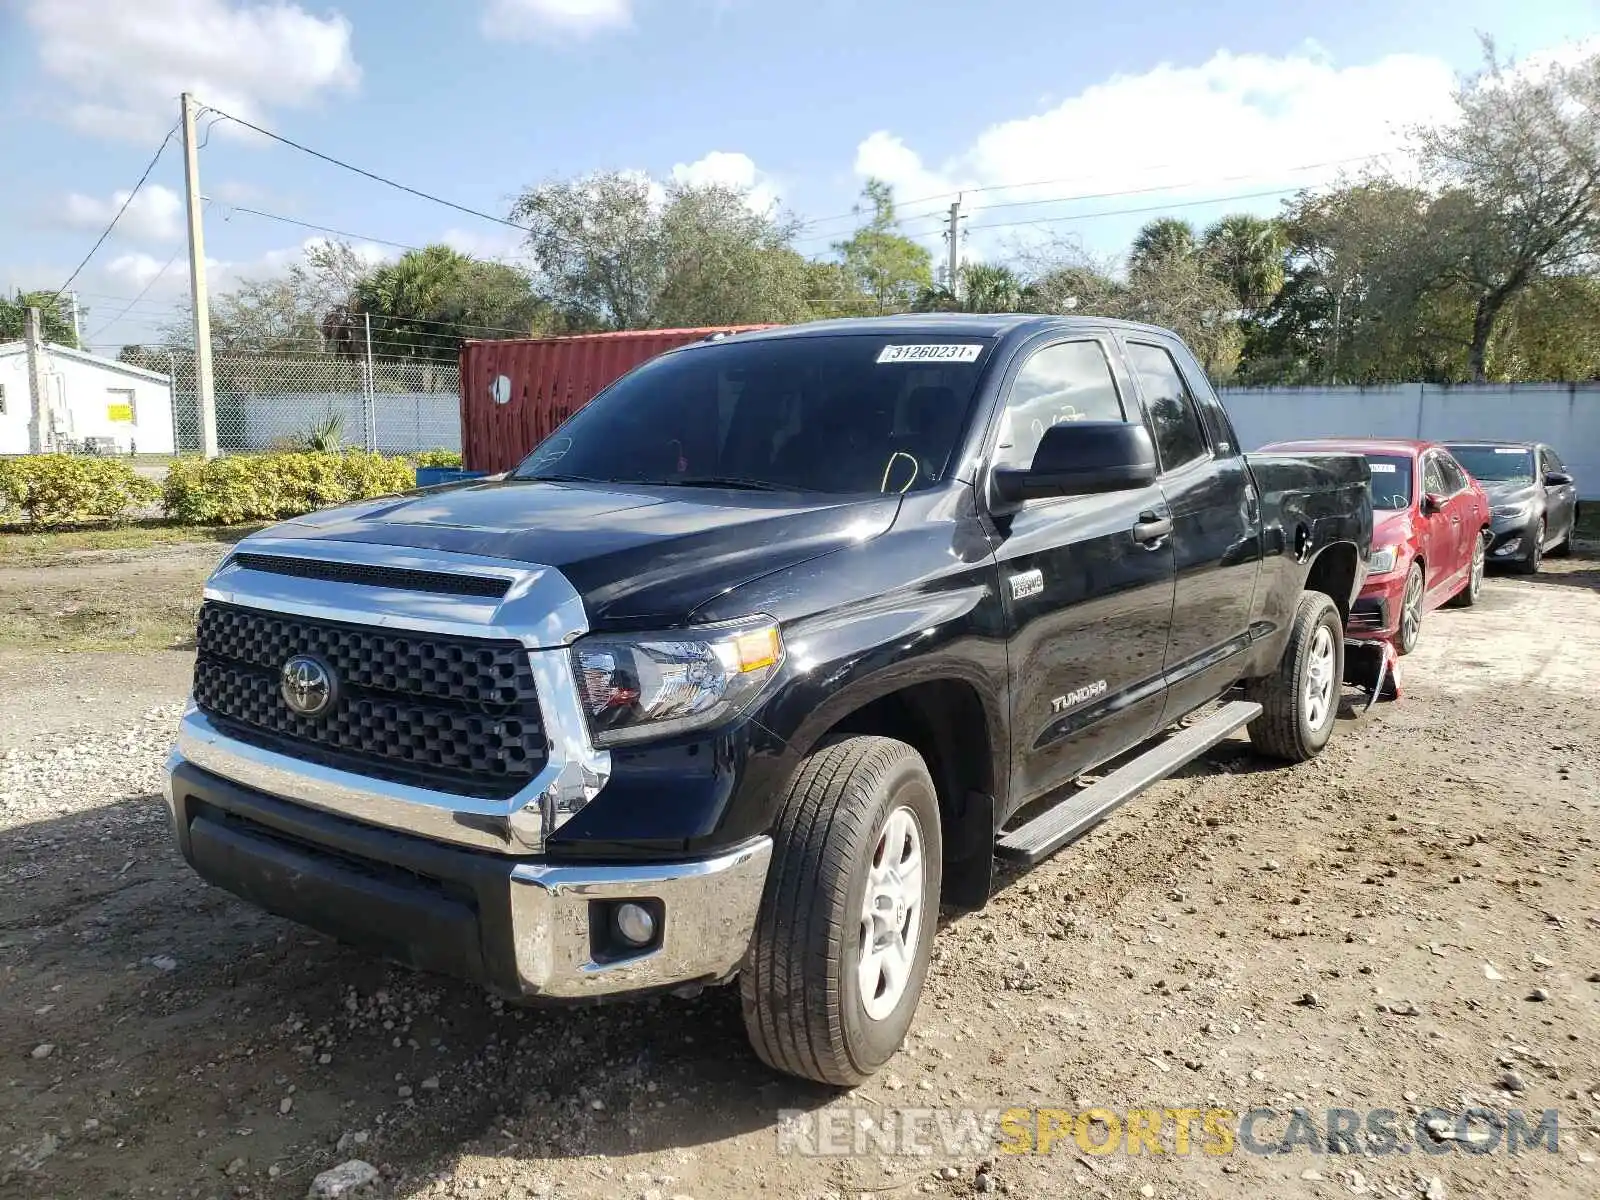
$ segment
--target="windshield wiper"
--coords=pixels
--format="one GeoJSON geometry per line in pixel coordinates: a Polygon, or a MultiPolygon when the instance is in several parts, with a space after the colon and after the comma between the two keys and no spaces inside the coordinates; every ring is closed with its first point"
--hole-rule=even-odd
{"type": "Polygon", "coordinates": [[[609,482],[597,478],[579,475],[557,474],[542,474],[540,475],[528,475],[515,477],[518,481],[533,482],[569,482],[598,483],[609,482]]]}

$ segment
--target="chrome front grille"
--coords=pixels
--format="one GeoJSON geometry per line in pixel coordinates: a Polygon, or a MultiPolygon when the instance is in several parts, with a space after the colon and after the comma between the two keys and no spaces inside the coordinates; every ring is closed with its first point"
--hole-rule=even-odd
{"type": "Polygon", "coordinates": [[[528,652],[520,643],[387,629],[253,609],[207,600],[198,623],[194,700],[199,709],[233,737],[271,750],[356,773],[468,796],[504,798],[526,786],[547,763],[548,745],[528,652]],[[337,699],[325,713],[307,717],[291,709],[279,688],[283,663],[297,655],[312,655],[328,665],[337,682],[337,699]]]}

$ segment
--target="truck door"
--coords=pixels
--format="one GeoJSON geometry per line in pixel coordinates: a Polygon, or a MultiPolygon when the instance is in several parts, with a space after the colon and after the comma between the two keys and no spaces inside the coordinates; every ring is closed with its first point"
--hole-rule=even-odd
{"type": "Polygon", "coordinates": [[[1450,487],[1438,454],[1429,451],[1422,458],[1422,490],[1418,499],[1420,552],[1424,562],[1425,580],[1424,609],[1434,608],[1455,591],[1461,571],[1461,515],[1458,507],[1451,507],[1450,487]],[[1438,511],[1426,511],[1425,498],[1431,495],[1444,501],[1438,511]]]}
{"type": "Polygon", "coordinates": [[[1567,473],[1566,467],[1554,449],[1548,446],[1539,446],[1537,467],[1541,486],[1545,487],[1547,502],[1547,538],[1554,539],[1564,535],[1569,537],[1576,521],[1577,499],[1577,489],[1574,483],[1552,486],[1544,483],[1545,477],[1553,472],[1567,473]]]}
{"type": "Polygon", "coordinates": [[[1261,559],[1258,498],[1235,437],[1200,370],[1178,344],[1160,337],[1125,337],[1124,348],[1153,431],[1162,470],[1161,487],[1173,521],[1173,549],[1176,579],[1174,611],[1163,667],[1168,693],[1165,720],[1170,721],[1217,697],[1238,678],[1247,648],[1254,590],[1261,559]],[[1203,420],[1197,391],[1218,411],[1203,420]]]}
{"type": "MultiPolygon", "coordinates": [[[[1171,540],[1160,527],[1166,512],[1158,486],[1099,495],[1031,500],[1014,512],[994,518],[1001,593],[1006,612],[1012,699],[1012,809],[1060,787],[1090,768],[1141,742],[1155,731],[1164,703],[1161,667],[1172,605],[1173,574],[1171,540]]],[[[1027,353],[1005,393],[990,460],[996,466],[1027,466],[1046,427],[1075,420],[1140,420],[1138,408],[1110,336],[1081,336],[1041,345],[1027,353]]]]}

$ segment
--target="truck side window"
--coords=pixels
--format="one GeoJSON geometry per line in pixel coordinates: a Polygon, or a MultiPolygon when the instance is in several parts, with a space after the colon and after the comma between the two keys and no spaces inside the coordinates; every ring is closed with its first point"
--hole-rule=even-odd
{"type": "Polygon", "coordinates": [[[1208,443],[1203,433],[1195,403],[1170,353],[1160,346],[1129,341],[1126,346],[1129,363],[1143,390],[1163,472],[1169,472],[1208,454],[1208,443]]]}
{"type": "Polygon", "coordinates": [[[1468,485],[1466,473],[1450,455],[1440,453],[1436,458],[1446,486],[1446,493],[1453,495],[1466,489],[1468,485]]]}
{"type": "Polygon", "coordinates": [[[1063,421],[1085,420],[1122,421],[1127,419],[1102,345],[1093,339],[1048,345],[1025,362],[1014,381],[1002,417],[999,441],[993,460],[995,466],[1025,469],[1031,466],[1035,451],[1047,428],[1063,421]]]}
{"type": "Polygon", "coordinates": [[[1439,458],[1435,455],[1430,455],[1425,461],[1423,474],[1424,492],[1428,494],[1441,495],[1448,495],[1450,491],[1441,468],[1439,458]]]}

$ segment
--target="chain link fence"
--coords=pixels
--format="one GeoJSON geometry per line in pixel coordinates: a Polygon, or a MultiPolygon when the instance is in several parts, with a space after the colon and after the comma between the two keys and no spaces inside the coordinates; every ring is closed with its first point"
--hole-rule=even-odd
{"type": "MultiPolygon", "coordinates": [[[[455,362],[414,359],[374,359],[370,366],[365,360],[331,356],[276,356],[219,352],[212,357],[218,451],[224,454],[302,448],[314,442],[400,454],[436,449],[461,449],[458,367],[455,362]]],[[[199,408],[194,361],[186,356],[171,363],[174,446],[179,454],[201,451],[199,408]]]]}

